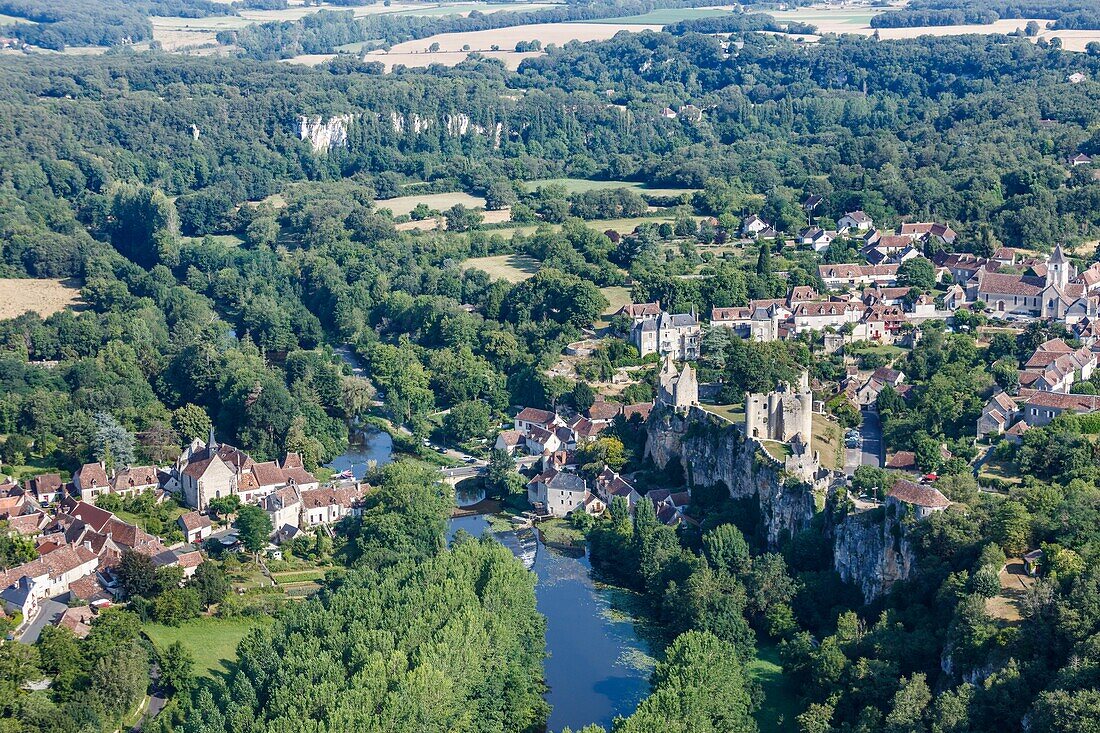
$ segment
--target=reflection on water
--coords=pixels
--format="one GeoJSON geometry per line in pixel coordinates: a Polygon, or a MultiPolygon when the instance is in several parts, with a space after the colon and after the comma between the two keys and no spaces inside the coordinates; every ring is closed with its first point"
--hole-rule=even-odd
{"type": "Polygon", "coordinates": [[[486,498],[486,491],[475,481],[467,481],[459,484],[455,489],[455,504],[460,508],[472,506],[480,502],[486,498]]]}
{"type": "MultiPolygon", "coordinates": [[[[545,675],[549,690],[547,698],[552,707],[548,725],[548,731],[556,732],[567,726],[576,730],[591,722],[609,728],[615,716],[630,714],[649,691],[648,679],[653,663],[645,644],[638,636],[629,617],[612,607],[613,591],[597,586],[590,574],[591,567],[586,556],[572,557],[544,545],[528,529],[493,533],[495,537],[512,550],[537,576],[536,594],[538,609],[547,619],[545,675]]],[[[483,515],[451,519],[448,540],[460,529],[478,537],[489,530],[488,520],[483,515]]]]}
{"type": "Polygon", "coordinates": [[[391,436],[383,431],[356,432],[352,437],[353,442],[346,452],[337,457],[325,466],[339,473],[350,469],[356,479],[361,479],[367,472],[372,462],[376,465],[383,465],[393,460],[393,444],[391,436]]]}

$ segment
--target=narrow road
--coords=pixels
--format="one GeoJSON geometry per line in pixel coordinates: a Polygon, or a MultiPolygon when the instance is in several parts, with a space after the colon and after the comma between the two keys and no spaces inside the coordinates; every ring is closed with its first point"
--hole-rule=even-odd
{"type": "Polygon", "coordinates": [[[68,605],[49,599],[43,599],[39,605],[39,612],[26,626],[18,640],[25,644],[32,644],[37,641],[42,630],[47,624],[51,623],[67,610],[68,605]]]}
{"type": "Polygon", "coordinates": [[[866,410],[861,413],[862,417],[862,422],[859,429],[860,433],[860,447],[845,449],[845,463],[844,468],[846,475],[852,475],[860,465],[868,465],[880,468],[883,464],[882,454],[883,450],[880,419],[877,412],[866,410]]]}

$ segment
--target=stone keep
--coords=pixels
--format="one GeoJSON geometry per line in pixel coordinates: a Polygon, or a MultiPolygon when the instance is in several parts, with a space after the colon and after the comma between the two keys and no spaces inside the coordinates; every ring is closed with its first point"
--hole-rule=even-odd
{"type": "Polygon", "coordinates": [[[780,382],[775,390],[766,394],[746,393],[745,406],[745,420],[746,436],[789,443],[797,435],[801,435],[804,442],[808,445],[812,435],[812,415],[813,395],[809,385],[808,372],[802,371],[796,390],[789,382],[780,382]]]}
{"type": "Polygon", "coordinates": [[[684,364],[683,369],[678,372],[671,354],[666,354],[664,364],[659,376],[658,402],[682,411],[698,403],[698,383],[696,375],[690,364],[684,364]]]}

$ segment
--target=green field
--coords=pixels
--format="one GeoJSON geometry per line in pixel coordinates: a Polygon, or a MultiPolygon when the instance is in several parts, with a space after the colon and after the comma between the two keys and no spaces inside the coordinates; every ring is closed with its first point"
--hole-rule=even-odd
{"type": "Polygon", "coordinates": [[[760,731],[771,733],[795,733],[797,729],[795,718],[799,711],[797,698],[784,679],[777,649],[774,645],[758,645],[756,658],[746,666],[749,676],[763,688],[765,699],[755,716],[760,731]]]}
{"type": "MultiPolygon", "coordinates": [[[[113,513],[118,517],[126,522],[143,528],[145,524],[145,517],[124,510],[120,510],[113,513]]],[[[189,511],[187,508],[176,506],[169,511],[169,518],[165,524],[174,524],[179,517],[189,511]]]]}
{"type": "Polygon", "coordinates": [[[743,405],[739,403],[726,405],[702,404],[698,405],[706,411],[719,416],[739,426],[744,426],[745,414],[743,405]]]}
{"type": "Polygon", "coordinates": [[[600,289],[604,296],[609,301],[609,305],[604,312],[605,315],[612,315],[624,306],[632,303],[630,288],[623,286],[609,286],[600,289]]]}
{"type": "Polygon", "coordinates": [[[552,179],[540,179],[521,183],[526,191],[535,191],[539,186],[552,185],[559,185],[564,186],[568,194],[598,190],[625,188],[633,189],[640,194],[647,194],[657,196],[675,196],[692,193],[697,189],[681,188],[667,188],[651,187],[643,183],[616,180],[602,181],[573,178],[556,178],[552,179]]]}
{"type": "Polygon", "coordinates": [[[843,464],[842,432],[839,424],[828,419],[823,415],[814,414],[812,422],[812,449],[819,452],[821,462],[824,467],[831,469],[842,468],[843,464]]]}
{"type": "MultiPolygon", "coordinates": [[[[587,220],[583,222],[588,228],[603,232],[609,229],[622,234],[631,234],[636,227],[644,223],[662,224],[666,222],[673,223],[674,217],[667,216],[638,217],[614,219],[587,220]]],[[[512,226],[496,229],[483,229],[485,233],[492,235],[499,235],[508,240],[517,232],[525,235],[529,235],[535,232],[539,225],[532,224],[512,226]]],[[[559,229],[560,225],[542,225],[549,226],[553,229],[559,229]]]]}
{"type": "Polygon", "coordinates": [[[194,657],[196,675],[211,677],[215,674],[229,671],[236,658],[236,647],[250,629],[269,624],[272,620],[263,616],[237,619],[200,618],[185,622],[178,627],[172,627],[159,624],[145,624],[143,628],[145,634],[157,649],[163,649],[178,640],[194,657]]]}
{"type": "Polygon", "coordinates": [[[0,13],[0,26],[12,25],[18,23],[35,23],[25,18],[23,18],[7,15],[0,13]]]}
{"type": "Polygon", "coordinates": [[[535,260],[524,255],[510,254],[469,259],[461,264],[464,269],[479,269],[485,271],[494,279],[503,279],[512,283],[522,282],[532,276],[538,271],[539,263],[535,260]]]}

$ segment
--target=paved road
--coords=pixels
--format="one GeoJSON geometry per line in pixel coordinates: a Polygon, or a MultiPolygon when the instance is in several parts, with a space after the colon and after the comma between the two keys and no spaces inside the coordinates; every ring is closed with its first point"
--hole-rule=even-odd
{"type": "Polygon", "coordinates": [[[877,412],[866,410],[862,412],[862,422],[860,428],[861,439],[859,448],[845,448],[845,471],[846,475],[852,475],[857,467],[861,465],[868,465],[878,467],[882,467],[882,448],[881,425],[877,412]]]}
{"type": "Polygon", "coordinates": [[[26,627],[19,639],[23,644],[32,644],[37,641],[42,630],[46,625],[54,621],[68,609],[67,605],[53,600],[45,599],[39,603],[39,612],[26,627]]]}
{"type": "Polygon", "coordinates": [[[883,464],[883,450],[880,418],[876,411],[863,411],[863,421],[860,427],[863,447],[861,461],[863,465],[871,465],[880,468],[883,464]]]}

